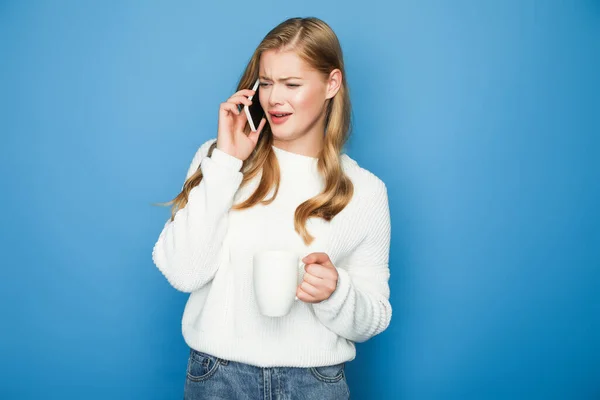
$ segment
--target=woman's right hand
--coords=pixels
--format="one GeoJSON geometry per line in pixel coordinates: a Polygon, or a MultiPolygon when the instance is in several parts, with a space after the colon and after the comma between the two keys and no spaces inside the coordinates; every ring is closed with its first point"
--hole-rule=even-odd
{"type": "Polygon", "coordinates": [[[244,89],[235,93],[225,102],[220,104],[218,126],[217,148],[222,151],[245,162],[256,146],[258,139],[263,128],[266,123],[266,118],[262,119],[256,132],[251,131],[247,136],[244,130],[247,120],[247,116],[243,109],[239,112],[238,105],[249,105],[253,102],[247,97],[254,95],[254,91],[250,89],[244,89]]]}

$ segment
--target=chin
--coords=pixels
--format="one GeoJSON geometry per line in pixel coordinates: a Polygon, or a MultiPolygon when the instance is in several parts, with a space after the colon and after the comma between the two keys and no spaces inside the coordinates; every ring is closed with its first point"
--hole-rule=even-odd
{"type": "Polygon", "coordinates": [[[277,126],[274,130],[271,126],[271,130],[273,138],[277,140],[284,141],[294,139],[294,138],[293,134],[288,131],[287,129],[283,129],[277,126]]]}

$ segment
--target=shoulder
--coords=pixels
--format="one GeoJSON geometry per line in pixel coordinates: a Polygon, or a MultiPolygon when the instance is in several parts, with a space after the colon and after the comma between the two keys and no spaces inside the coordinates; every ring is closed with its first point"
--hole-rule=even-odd
{"type": "Polygon", "coordinates": [[[362,167],[353,159],[346,154],[342,154],[342,164],[344,172],[350,179],[354,186],[354,196],[369,201],[383,198],[387,199],[387,188],[384,182],[380,178],[370,171],[362,167]]]}
{"type": "Polygon", "coordinates": [[[353,214],[358,216],[356,221],[366,221],[365,224],[370,232],[377,232],[375,237],[380,237],[382,232],[389,232],[391,224],[388,194],[386,184],[372,172],[358,165],[359,164],[344,153],[342,163],[345,174],[349,177],[353,184],[354,188],[353,197],[351,201],[353,214]]]}
{"type": "Polygon", "coordinates": [[[196,172],[200,165],[203,158],[207,157],[210,147],[216,142],[217,138],[212,138],[202,144],[196,151],[193,157],[186,176],[186,181],[192,175],[196,172]]]}

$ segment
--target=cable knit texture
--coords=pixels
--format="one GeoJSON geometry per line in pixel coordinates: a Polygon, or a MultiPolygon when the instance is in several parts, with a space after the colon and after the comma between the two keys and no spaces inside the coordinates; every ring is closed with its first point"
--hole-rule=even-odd
{"type": "Polygon", "coordinates": [[[317,159],[292,153],[273,147],[281,168],[281,183],[276,199],[269,205],[260,204],[245,210],[231,210],[232,204],[239,204],[250,196],[259,183],[259,176],[242,188],[242,161],[216,149],[207,157],[213,139],[200,146],[187,172],[188,178],[200,167],[204,175],[201,183],[190,191],[187,206],[177,212],[173,221],[167,221],[153,249],[154,263],[174,288],[190,293],[182,318],[182,333],[187,344],[194,349],[222,358],[262,367],[313,367],[331,365],[352,360],[355,356],[354,342],[363,342],[386,329],[391,320],[391,307],[389,301],[389,272],[390,220],[387,191],[383,182],[346,155],[342,155],[343,169],[354,184],[354,195],[347,207],[329,222],[316,218],[309,218],[306,229],[316,238],[308,247],[294,229],[294,212],[298,205],[323,191],[324,181],[317,169],[317,159]],[[329,299],[317,304],[296,301],[288,315],[278,318],[261,316],[256,303],[252,281],[252,259],[256,252],[271,249],[288,250],[296,253],[300,258],[314,252],[324,252],[330,257],[339,274],[337,288],[329,299]]]}

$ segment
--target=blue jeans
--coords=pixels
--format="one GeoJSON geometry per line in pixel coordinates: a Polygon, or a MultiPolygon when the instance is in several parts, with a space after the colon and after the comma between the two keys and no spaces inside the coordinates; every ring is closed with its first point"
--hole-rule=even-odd
{"type": "Polygon", "coordinates": [[[188,363],[184,394],[184,400],[214,400],[218,399],[229,400],[330,400],[349,399],[349,389],[345,378],[344,363],[331,366],[307,368],[283,367],[263,368],[241,363],[225,360],[191,349],[188,363]]]}

